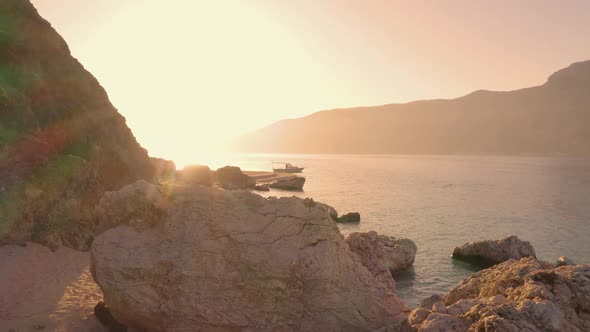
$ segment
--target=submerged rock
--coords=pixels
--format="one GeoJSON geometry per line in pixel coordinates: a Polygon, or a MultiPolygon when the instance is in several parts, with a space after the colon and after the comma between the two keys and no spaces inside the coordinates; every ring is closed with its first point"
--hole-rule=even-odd
{"type": "Polygon", "coordinates": [[[272,188],[286,190],[302,190],[303,187],[305,183],[306,179],[302,177],[295,177],[287,179],[279,180],[268,185],[272,188]]]}
{"type": "Polygon", "coordinates": [[[226,166],[221,168],[216,171],[216,177],[219,184],[222,188],[227,189],[241,189],[254,188],[256,184],[256,180],[243,173],[239,167],[231,166],[226,166]]]}
{"type": "Polygon", "coordinates": [[[590,266],[586,265],[564,266],[555,268],[554,265],[530,257],[519,260],[510,260],[476,273],[464,280],[444,296],[444,303],[434,305],[427,311],[422,307],[415,310],[409,316],[413,329],[417,331],[578,331],[590,331],[590,266]],[[440,314],[444,306],[446,313],[440,314]]]}
{"type": "Polygon", "coordinates": [[[360,213],[356,212],[352,212],[335,218],[336,223],[337,222],[342,223],[361,222],[359,221],[361,220],[360,213]]]}
{"type": "Polygon", "coordinates": [[[525,257],[536,257],[533,246],[527,241],[520,240],[517,236],[514,235],[500,240],[487,240],[471,242],[463,245],[454,249],[453,253],[453,257],[462,260],[484,267],[488,267],[512,259],[519,259],[525,257]]]}
{"type": "Polygon", "coordinates": [[[383,235],[379,235],[373,231],[365,233],[352,233],[346,239],[346,241],[352,251],[360,257],[361,263],[379,279],[394,288],[396,287],[392,277],[392,273],[400,272],[408,268],[413,264],[417,250],[417,248],[414,242],[405,238],[396,238],[383,235]]]}
{"type": "MultiPolygon", "coordinates": [[[[153,214],[148,214],[146,223],[136,222],[110,229],[95,239],[91,252],[91,270],[96,281],[103,289],[105,302],[116,319],[127,326],[152,331],[176,330],[197,331],[245,330],[268,331],[358,331],[379,330],[397,331],[409,328],[406,316],[407,308],[389,287],[378,280],[362,265],[357,255],[350,251],[325,205],[297,198],[266,198],[244,191],[227,191],[199,186],[177,187],[166,204],[157,205],[165,211],[152,222],[153,214]],[[150,224],[148,228],[134,226],[150,224]]],[[[133,218],[126,211],[118,210],[124,218],[133,218]]],[[[128,198],[130,206],[135,204],[133,196],[121,195],[128,198]]]]}

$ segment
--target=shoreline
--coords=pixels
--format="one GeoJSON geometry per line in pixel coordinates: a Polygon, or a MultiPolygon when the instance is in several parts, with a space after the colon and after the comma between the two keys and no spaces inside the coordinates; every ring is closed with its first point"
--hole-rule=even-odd
{"type": "Polygon", "coordinates": [[[90,257],[88,252],[81,252],[63,246],[54,252],[48,248],[39,244],[28,242],[23,246],[9,245],[0,246],[0,280],[4,280],[0,285],[0,331],[77,331],[100,332],[107,331],[94,316],[93,308],[103,297],[101,289],[94,281],[89,270],[90,257]]]}

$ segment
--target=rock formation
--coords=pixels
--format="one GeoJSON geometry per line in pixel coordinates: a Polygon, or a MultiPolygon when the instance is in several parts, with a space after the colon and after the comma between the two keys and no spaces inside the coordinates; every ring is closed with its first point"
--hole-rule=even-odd
{"type": "Polygon", "coordinates": [[[519,260],[510,260],[474,274],[446,294],[442,301],[434,303],[429,307],[419,307],[408,316],[414,331],[586,331],[590,330],[590,265],[581,265],[556,267],[551,264],[539,261],[532,257],[519,260]]]}
{"type": "Polygon", "coordinates": [[[76,234],[89,232],[86,228],[92,225],[93,208],[104,191],[117,189],[138,179],[149,179],[153,177],[153,169],[146,151],[139,145],[122,117],[109,101],[107,94],[96,79],[70,54],[67,44],[27,0],[2,0],[0,4],[0,244],[14,243],[31,239],[53,246],[64,244],[76,248],[86,247],[91,238],[80,238],[76,234]]]}
{"type": "Polygon", "coordinates": [[[346,241],[352,251],[359,256],[363,265],[381,281],[395,289],[395,283],[391,274],[407,269],[413,264],[417,250],[417,248],[414,242],[405,238],[396,238],[383,235],[379,235],[373,231],[365,233],[352,233],[346,239],[346,241]]]}
{"type": "Polygon", "coordinates": [[[202,165],[193,165],[184,167],[182,170],[176,172],[176,176],[175,181],[189,185],[201,185],[210,187],[213,183],[213,173],[208,166],[202,165]]]}
{"type": "Polygon", "coordinates": [[[270,188],[268,184],[263,184],[259,185],[256,185],[254,188],[254,190],[259,191],[270,191],[270,188]]]}
{"type": "Polygon", "coordinates": [[[241,189],[254,188],[256,184],[256,180],[243,173],[239,167],[231,166],[226,166],[221,168],[216,171],[216,175],[217,181],[220,186],[225,189],[241,189]]]}
{"type": "Polygon", "coordinates": [[[499,240],[489,240],[470,242],[454,249],[453,253],[453,257],[462,260],[484,267],[488,267],[505,261],[511,259],[519,259],[525,257],[536,257],[533,246],[527,241],[522,241],[516,236],[512,236],[499,240]]]}
{"type": "Polygon", "coordinates": [[[105,305],[103,301],[101,301],[94,307],[94,314],[103,326],[105,326],[111,332],[125,332],[128,330],[127,327],[121,324],[114,319],[111,314],[109,308],[105,305]]]}
{"type": "Polygon", "coordinates": [[[176,174],[176,166],[173,161],[161,158],[157,158],[151,157],[150,159],[151,165],[154,171],[154,180],[158,182],[164,182],[168,181],[173,180],[176,174]]]}
{"type": "Polygon", "coordinates": [[[101,234],[94,241],[91,252],[91,270],[96,281],[104,291],[105,301],[115,319],[125,325],[150,331],[185,330],[327,331],[407,330],[406,308],[389,287],[380,282],[361,264],[358,256],[350,251],[325,205],[297,198],[266,198],[244,191],[227,191],[199,186],[178,186],[171,195],[162,194],[160,186],[142,183],[109,195],[109,218],[120,218],[120,225],[101,234]],[[134,206],[149,207],[153,212],[143,215],[134,206]]]}
{"type": "Polygon", "coordinates": [[[361,213],[356,212],[352,212],[343,215],[339,217],[333,218],[336,222],[343,223],[360,222],[361,219],[360,214],[361,213]]]}
{"type": "Polygon", "coordinates": [[[558,266],[575,265],[575,264],[572,260],[565,256],[560,256],[557,261],[556,264],[558,266]]]}
{"type": "Polygon", "coordinates": [[[302,190],[303,186],[304,186],[306,179],[302,177],[294,177],[292,178],[284,179],[274,182],[269,185],[272,188],[286,190],[302,190]]]}

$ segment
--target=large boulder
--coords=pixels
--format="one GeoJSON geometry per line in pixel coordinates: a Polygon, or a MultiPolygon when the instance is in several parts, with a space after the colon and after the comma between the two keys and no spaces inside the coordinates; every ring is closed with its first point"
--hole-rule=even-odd
{"type": "Polygon", "coordinates": [[[384,235],[379,235],[373,231],[363,233],[352,233],[346,239],[346,241],[352,251],[359,256],[363,265],[379,279],[395,289],[395,283],[391,274],[407,269],[413,264],[417,250],[415,243],[411,240],[404,238],[397,238],[384,235]]]}
{"type": "Polygon", "coordinates": [[[453,257],[462,260],[484,267],[488,267],[512,259],[519,259],[525,257],[536,257],[533,246],[527,241],[520,240],[517,236],[514,235],[500,240],[487,240],[471,242],[463,245],[454,249],[453,253],[453,257]]]}
{"type": "MultiPolygon", "coordinates": [[[[103,291],[105,303],[116,320],[127,326],[152,331],[226,331],[230,330],[285,331],[367,331],[380,329],[390,331],[407,330],[407,308],[389,287],[378,280],[361,264],[357,255],[350,251],[326,207],[310,199],[288,198],[266,198],[244,191],[229,191],[199,186],[178,186],[172,195],[167,195],[167,203],[158,205],[165,211],[158,217],[148,214],[143,225],[139,220],[107,230],[94,240],[91,252],[91,272],[103,291]]],[[[135,204],[133,196],[123,195],[130,198],[129,205],[135,204]]],[[[125,216],[127,210],[119,210],[125,216]]]]}
{"type": "Polygon", "coordinates": [[[430,308],[421,307],[413,311],[409,317],[413,329],[419,331],[550,331],[590,331],[590,265],[581,265],[556,267],[551,264],[529,257],[518,260],[510,260],[479,272],[464,280],[444,296],[443,302],[437,302],[430,308]]]}
{"type": "Polygon", "coordinates": [[[216,173],[217,181],[222,188],[227,189],[241,189],[254,188],[256,184],[256,180],[243,173],[239,167],[231,166],[226,166],[217,170],[216,173]]]}
{"type": "Polygon", "coordinates": [[[286,190],[291,190],[298,191],[302,190],[303,187],[306,181],[307,180],[303,177],[291,177],[293,178],[283,179],[274,182],[269,185],[272,188],[286,190]]]}

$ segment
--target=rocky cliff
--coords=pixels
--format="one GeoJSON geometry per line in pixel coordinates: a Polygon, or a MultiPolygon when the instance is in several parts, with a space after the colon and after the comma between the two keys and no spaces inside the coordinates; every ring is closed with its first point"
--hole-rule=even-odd
{"type": "Polygon", "coordinates": [[[85,235],[92,226],[92,209],[105,190],[113,190],[138,179],[152,177],[152,168],[146,151],[140,146],[127,126],[124,119],[111,104],[105,91],[98,82],[71,54],[66,43],[52,27],[38,13],[28,0],[1,0],[0,5],[0,243],[16,242],[32,238],[50,244],[63,243],[76,248],[84,248],[91,239],[85,235]]]}

